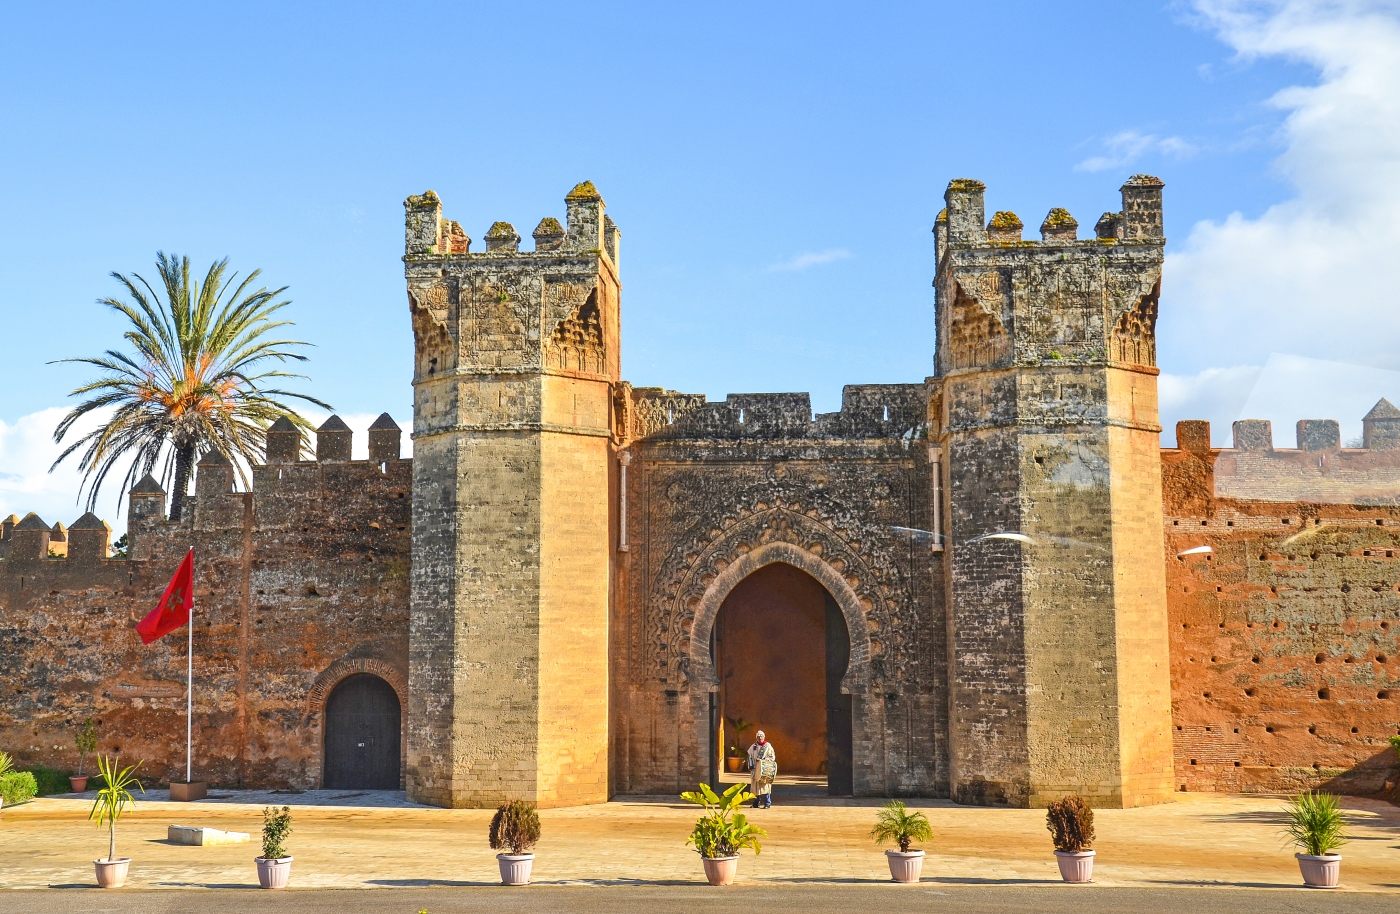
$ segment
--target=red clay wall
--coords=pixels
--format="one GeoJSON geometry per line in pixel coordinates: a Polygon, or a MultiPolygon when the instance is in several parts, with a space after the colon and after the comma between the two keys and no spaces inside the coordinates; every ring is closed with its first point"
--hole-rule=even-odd
{"type": "MultiPolygon", "coordinates": [[[[1386,740],[1400,731],[1400,507],[1218,498],[1217,468],[1234,473],[1234,453],[1205,449],[1163,449],[1167,583],[1172,662],[1175,763],[1178,790],[1289,791],[1318,784],[1349,793],[1374,793],[1396,779],[1396,757],[1386,740]],[[1178,552],[1209,544],[1214,553],[1180,556],[1178,552]]],[[[1291,451],[1268,461],[1270,487],[1291,467],[1310,478],[1298,482],[1319,489],[1319,458],[1301,459],[1291,451]]],[[[1233,474],[1228,490],[1249,492],[1252,481],[1233,474]]],[[[1327,455],[1322,455],[1321,475],[1326,476],[1327,455]]]]}
{"type": "MultiPolygon", "coordinates": [[[[780,773],[810,775],[825,774],[826,753],[825,608],[826,593],[821,584],[801,570],[786,564],[773,564],[753,573],[733,590],[721,608],[717,655],[722,715],[726,718],[745,718],[763,731],[775,747],[780,773]]],[[[753,740],[755,731],[748,731],[740,748],[745,749],[753,740]]],[[[736,739],[726,730],[726,746],[736,739]]]]}

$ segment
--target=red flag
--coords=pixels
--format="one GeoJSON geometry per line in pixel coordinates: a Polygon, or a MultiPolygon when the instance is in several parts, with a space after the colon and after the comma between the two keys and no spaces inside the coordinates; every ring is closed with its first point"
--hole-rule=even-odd
{"type": "Polygon", "coordinates": [[[157,607],[135,626],[144,644],[148,644],[189,623],[192,605],[193,549],[191,549],[170,581],[157,607]]]}

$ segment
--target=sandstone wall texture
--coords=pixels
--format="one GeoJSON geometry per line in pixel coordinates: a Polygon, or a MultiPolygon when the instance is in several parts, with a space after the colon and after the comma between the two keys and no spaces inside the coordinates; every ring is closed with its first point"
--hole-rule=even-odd
{"type": "Polygon", "coordinates": [[[1169,657],[1160,567],[1155,328],[1162,259],[1161,181],[1138,175],[1122,187],[1122,212],[1103,215],[1094,239],[1078,240],[1076,221],[1061,208],[1048,213],[1038,242],[1021,240],[1021,220],[1007,211],[985,220],[983,184],[966,179],[950,183],[937,227],[938,377],[934,380],[938,417],[931,439],[947,455],[949,606],[952,795],[961,802],[1040,805],[1077,792],[1096,805],[1135,805],[1166,800],[1171,792],[1169,657]]]}
{"type": "Polygon", "coordinates": [[[566,196],[566,224],[547,217],[535,231],[535,251],[519,252],[519,236],[508,223],[496,222],[486,234],[486,251],[474,254],[460,226],[441,217],[441,203],[432,191],[406,200],[405,271],[416,343],[414,502],[407,783],[410,798],[445,806],[490,806],[515,797],[553,806],[605,801],[608,797],[608,624],[611,594],[611,389],[618,379],[618,233],[592,183],[584,182],[566,196]]]}
{"type": "Polygon", "coordinates": [[[321,783],[324,700],[339,680],[356,672],[375,672],[406,698],[411,461],[397,459],[398,428],[392,427],[393,455],[386,454],[381,430],[379,461],[297,460],[297,448],[285,461],[252,468],[253,492],[233,492],[233,466],[208,456],[197,467],[195,506],[183,524],[164,521],[165,495],[149,476],[130,496],[129,557],[109,557],[110,529],[90,513],[73,525],[67,558],[48,559],[46,534],[30,535],[25,528],[43,524],[32,516],[5,533],[5,560],[0,563],[0,740],[19,762],[77,766],[73,737],[86,716],[100,721],[100,752],[119,752],[127,761],[145,760],[142,772],[161,782],[185,778],[186,630],[144,647],[131,627],[153,607],[187,550],[195,549],[194,668],[194,775],[221,785],[309,788],[321,783]]]}

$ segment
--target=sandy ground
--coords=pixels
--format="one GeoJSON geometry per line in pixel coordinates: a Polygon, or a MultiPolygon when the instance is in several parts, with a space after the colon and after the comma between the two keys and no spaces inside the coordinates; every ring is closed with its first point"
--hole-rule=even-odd
{"type": "MultiPolygon", "coordinates": [[[[424,887],[490,885],[499,881],[493,852],[486,845],[489,810],[446,810],[414,806],[397,794],[311,791],[301,795],[218,792],[209,802],[169,803],[162,794],[151,794],[118,825],[118,855],[133,858],[128,885],[134,888],[233,888],[254,885],[261,806],[270,801],[294,806],[292,886],[300,888],[424,887]],[[210,847],[171,846],[164,837],[170,823],[253,833],[255,843],[210,847]]],[[[1139,810],[1096,810],[1096,885],[1110,887],[1230,886],[1235,887],[1297,887],[1301,882],[1292,849],[1284,846],[1280,798],[1179,793],[1178,802],[1139,810]]],[[[548,885],[692,885],[703,881],[699,859],[684,843],[696,810],[668,798],[622,800],[598,806],[542,811],[543,838],[536,850],[535,883],[548,885]]],[[[878,801],[792,797],[751,816],[770,833],[759,856],[745,854],[740,866],[740,882],[773,886],[785,884],[889,882],[882,850],[867,837],[878,801]]],[[[917,800],[936,830],[923,873],[925,884],[1031,886],[1059,882],[1043,811],[962,807],[944,801],[917,800]]],[[[52,796],[0,812],[0,888],[88,887],[94,883],[92,859],[106,854],[107,834],[86,821],[90,800],[52,796]]],[[[1347,798],[1352,840],[1343,849],[1342,891],[1400,892],[1400,808],[1381,802],[1347,798]]]]}

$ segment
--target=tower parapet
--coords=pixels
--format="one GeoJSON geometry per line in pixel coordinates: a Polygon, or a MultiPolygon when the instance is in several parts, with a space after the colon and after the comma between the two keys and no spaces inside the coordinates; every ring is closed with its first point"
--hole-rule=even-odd
{"type": "Polygon", "coordinates": [[[605,801],[608,793],[608,625],[612,473],[611,451],[613,386],[619,380],[619,232],[592,182],[582,182],[567,195],[565,225],[547,216],[534,231],[535,251],[519,251],[519,235],[508,222],[496,222],[487,233],[485,253],[445,244],[441,202],[431,191],[406,200],[405,270],[415,341],[414,485],[409,698],[406,781],[410,798],[445,806],[491,806],[516,797],[551,805],[605,801]]]}
{"type": "Polygon", "coordinates": [[[959,802],[1041,805],[1071,792],[1098,804],[1135,805],[1167,799],[1172,789],[1169,668],[1162,546],[1155,337],[1163,249],[1160,180],[1136,175],[1122,186],[1122,213],[1102,216],[1093,239],[1079,239],[1077,222],[1065,209],[1052,209],[1041,225],[1041,241],[1022,241],[1009,213],[999,213],[983,228],[985,185],[965,178],[948,184],[945,230],[940,221],[937,290],[936,446],[942,451],[951,549],[947,551],[952,713],[950,729],[952,793],[959,802]]]}

